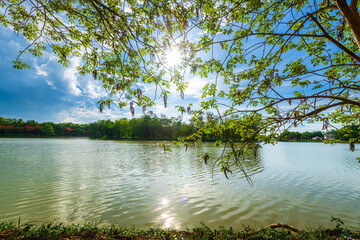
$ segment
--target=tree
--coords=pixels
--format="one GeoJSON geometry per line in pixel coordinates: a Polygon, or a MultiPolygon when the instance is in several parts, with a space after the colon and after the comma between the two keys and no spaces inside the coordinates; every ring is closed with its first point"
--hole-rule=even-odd
{"type": "MultiPolygon", "coordinates": [[[[359,111],[360,33],[359,1],[333,0],[312,1],[304,0],[192,0],[170,0],[166,1],[152,0],[136,1],[104,0],[76,0],[60,1],[34,0],[30,1],[3,0],[0,5],[5,11],[0,20],[3,25],[12,27],[15,32],[20,32],[32,44],[21,52],[13,67],[20,68],[30,67],[20,58],[27,51],[39,57],[48,45],[66,67],[72,55],[82,57],[83,64],[79,69],[80,74],[89,74],[103,82],[103,86],[119,99],[117,103],[121,107],[129,106],[133,114],[135,105],[151,107],[160,93],[166,108],[170,84],[175,84],[182,98],[190,76],[184,70],[208,79],[208,83],[203,90],[203,100],[199,109],[185,108],[192,115],[199,133],[209,128],[225,134],[226,145],[231,148],[231,156],[242,170],[241,157],[254,143],[262,141],[267,143],[277,141],[279,133],[305,123],[319,121],[323,123],[323,130],[327,130],[334,122],[349,125],[358,124],[360,115],[359,111]],[[137,82],[157,85],[154,99],[144,95],[137,82]],[[246,143],[238,146],[227,133],[236,130],[246,143]],[[232,120],[237,115],[242,115],[241,132],[232,120]],[[191,34],[200,34],[200,40],[191,38],[191,34]],[[206,113],[206,121],[201,123],[201,119],[206,113]],[[173,61],[174,55],[182,62],[173,61]]],[[[230,171],[229,164],[230,156],[217,158],[225,174],[230,171]]],[[[105,106],[115,103],[113,98],[98,101],[101,112],[105,106]]],[[[187,140],[199,140],[201,133],[187,137],[187,140]]],[[[184,112],[185,107],[179,109],[184,112]]]]}
{"type": "Polygon", "coordinates": [[[55,134],[54,130],[51,124],[48,123],[44,125],[42,129],[42,133],[46,136],[54,136],[55,134]]]}

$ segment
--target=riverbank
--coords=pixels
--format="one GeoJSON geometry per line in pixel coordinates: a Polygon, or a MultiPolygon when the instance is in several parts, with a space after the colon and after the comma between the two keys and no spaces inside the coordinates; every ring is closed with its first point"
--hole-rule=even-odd
{"type": "MultiPolygon", "coordinates": [[[[157,142],[155,141],[175,142],[179,140],[177,139],[170,139],[148,138],[98,138],[87,136],[46,136],[26,135],[0,135],[0,138],[19,138],[40,139],[77,139],[79,138],[95,140],[100,140],[121,141],[152,141],[157,142]]],[[[290,140],[288,141],[280,140],[277,142],[283,142],[304,143],[329,143],[322,140],[290,140]]],[[[202,140],[202,142],[208,142],[212,143],[218,141],[215,139],[204,139],[206,140],[202,140]]],[[[342,143],[349,144],[349,141],[345,141],[337,140],[333,142],[335,143],[334,144],[338,143],[342,143]]],[[[223,139],[219,139],[220,140],[224,142],[226,141],[223,139]]],[[[354,142],[356,143],[360,143],[358,140],[354,142]]],[[[242,141],[238,141],[234,140],[234,142],[240,142],[242,141]]]]}
{"type": "Polygon", "coordinates": [[[188,240],[193,239],[281,239],[345,239],[350,240],[360,239],[360,229],[351,229],[344,227],[339,221],[334,229],[327,229],[320,227],[304,231],[288,225],[280,224],[273,224],[258,230],[253,229],[246,227],[240,232],[236,232],[231,229],[226,229],[221,227],[217,229],[211,229],[203,224],[198,227],[184,231],[156,228],[150,228],[147,230],[140,230],[133,227],[122,227],[115,225],[105,228],[100,228],[93,224],[86,223],[83,225],[69,225],[48,223],[35,227],[29,224],[19,225],[12,222],[0,223],[0,239],[92,239],[155,239],[184,239],[188,240]]]}

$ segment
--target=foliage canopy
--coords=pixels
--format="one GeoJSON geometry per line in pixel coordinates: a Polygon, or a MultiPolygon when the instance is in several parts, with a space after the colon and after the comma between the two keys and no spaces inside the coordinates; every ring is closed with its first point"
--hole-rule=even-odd
{"type": "Polygon", "coordinates": [[[161,97],[166,108],[170,85],[175,84],[179,93],[183,98],[191,73],[207,79],[200,108],[191,110],[191,106],[178,106],[181,113],[190,113],[199,124],[199,132],[186,139],[196,141],[201,138],[201,134],[210,132],[226,138],[225,146],[229,146],[231,150],[218,158],[219,165],[224,174],[231,171],[230,158],[236,159],[235,163],[242,169],[241,157],[258,142],[276,142],[279,133],[307,122],[321,121],[325,131],[333,122],[347,125],[359,124],[359,72],[360,20],[358,0],[324,0],[320,1],[296,0],[147,0],[140,1],[119,0],[4,0],[0,4],[3,12],[0,16],[0,22],[24,36],[30,43],[14,62],[14,67],[20,69],[29,67],[20,57],[26,52],[40,57],[48,45],[66,67],[71,56],[82,57],[82,64],[78,69],[81,74],[89,74],[101,81],[111,94],[109,98],[99,101],[101,112],[103,107],[115,103],[122,107],[128,106],[133,114],[135,105],[142,106],[144,111],[153,105],[157,98],[161,97]],[[183,60],[177,64],[167,64],[167,53],[176,48],[183,60]],[[156,92],[151,96],[144,95],[139,83],[156,85],[156,92]],[[229,132],[242,137],[244,144],[237,144],[228,136],[229,132]],[[205,114],[207,121],[200,121],[205,114]]]}

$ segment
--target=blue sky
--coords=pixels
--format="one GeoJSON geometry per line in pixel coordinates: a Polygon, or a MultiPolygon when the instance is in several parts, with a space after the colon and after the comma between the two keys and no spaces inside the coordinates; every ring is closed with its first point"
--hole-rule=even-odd
{"type": "MultiPolygon", "coordinates": [[[[19,51],[24,49],[29,44],[21,35],[17,36],[10,28],[0,27],[0,28],[0,116],[42,122],[50,121],[55,122],[64,122],[87,123],[96,121],[100,119],[107,119],[116,120],[124,117],[131,118],[130,112],[128,108],[120,109],[114,104],[111,109],[105,108],[102,114],[99,111],[97,102],[102,98],[106,100],[107,94],[101,86],[101,82],[94,80],[92,76],[82,76],[78,74],[76,68],[80,63],[80,59],[73,57],[70,61],[70,65],[66,68],[59,64],[57,58],[51,52],[45,52],[43,56],[39,58],[34,57],[28,53],[23,58],[31,67],[31,69],[21,70],[13,69],[12,62],[17,58],[19,51]]],[[[205,79],[187,74],[186,79],[189,83],[188,89],[185,92],[185,99],[181,99],[180,95],[176,90],[175,86],[171,86],[172,93],[168,99],[168,107],[165,109],[161,98],[157,99],[157,105],[149,109],[159,116],[160,114],[164,114],[169,117],[175,117],[180,116],[174,106],[181,105],[186,106],[190,103],[194,104],[193,108],[195,109],[199,107],[203,86],[207,83],[212,83],[216,80],[214,76],[210,76],[205,79]]],[[[317,130],[321,130],[322,123],[303,126],[293,129],[294,131],[317,130]]],[[[154,92],[154,86],[143,86],[144,94],[154,92]]],[[[142,113],[141,107],[135,109],[136,117],[140,117],[142,113]]],[[[184,122],[190,117],[184,114],[184,122]]],[[[192,38],[199,38],[199,34],[195,34],[192,38]]],[[[282,91],[286,92],[290,90],[285,87],[282,91]]],[[[226,90],[222,84],[217,86],[226,90]]],[[[217,55],[220,52],[215,51],[217,55]]]]}
{"type": "MultiPolygon", "coordinates": [[[[71,58],[69,67],[65,68],[57,62],[57,58],[51,53],[47,52],[40,58],[36,58],[29,54],[25,55],[24,60],[30,65],[31,69],[21,70],[14,69],[11,62],[17,58],[19,51],[25,48],[28,43],[21,35],[17,36],[10,28],[0,27],[0,116],[12,118],[20,118],[24,120],[35,120],[41,122],[49,121],[58,122],[70,122],[84,123],[96,121],[100,119],[108,119],[115,120],[123,117],[132,118],[128,108],[120,109],[115,105],[110,109],[104,109],[103,114],[99,112],[97,102],[102,98],[106,98],[107,94],[101,86],[101,82],[94,80],[92,76],[82,76],[78,74],[76,68],[80,63],[80,58],[71,58]]],[[[192,77],[189,88],[185,93],[185,100],[181,100],[179,94],[175,94],[168,98],[168,107],[164,109],[161,98],[157,101],[158,105],[149,109],[158,115],[164,114],[170,117],[175,117],[179,115],[174,106],[181,104],[186,106],[189,102],[198,103],[201,96],[201,89],[205,84],[205,80],[198,77],[192,77]]],[[[141,108],[135,108],[136,116],[141,116],[142,113],[141,108]]],[[[152,91],[151,87],[144,87],[147,91],[152,91]]],[[[175,86],[171,89],[175,90],[175,86]]]]}

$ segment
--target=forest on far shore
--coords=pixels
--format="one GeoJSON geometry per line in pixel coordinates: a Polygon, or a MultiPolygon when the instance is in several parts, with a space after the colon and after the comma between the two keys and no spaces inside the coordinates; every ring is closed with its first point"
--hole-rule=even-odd
{"type": "MultiPolygon", "coordinates": [[[[101,120],[91,123],[84,124],[44,122],[42,123],[32,120],[25,121],[21,119],[17,119],[0,117],[0,136],[5,137],[86,137],[104,139],[130,139],[153,140],[175,140],[181,137],[188,136],[196,132],[197,126],[192,120],[188,123],[182,121],[182,119],[173,117],[169,118],[164,115],[158,117],[154,114],[150,115],[145,115],[139,118],[133,118],[131,119],[123,118],[114,121],[108,120],[101,120]]],[[[320,141],[326,139],[337,139],[343,141],[348,141],[352,139],[358,140],[360,130],[360,126],[354,125],[350,125],[337,130],[333,130],[325,132],[319,131],[307,132],[296,132],[284,131],[279,136],[279,141],[320,141]]],[[[214,135],[202,133],[201,137],[203,141],[213,141],[217,140],[214,135]]],[[[233,138],[241,141],[241,136],[232,136],[233,138]]]]}

